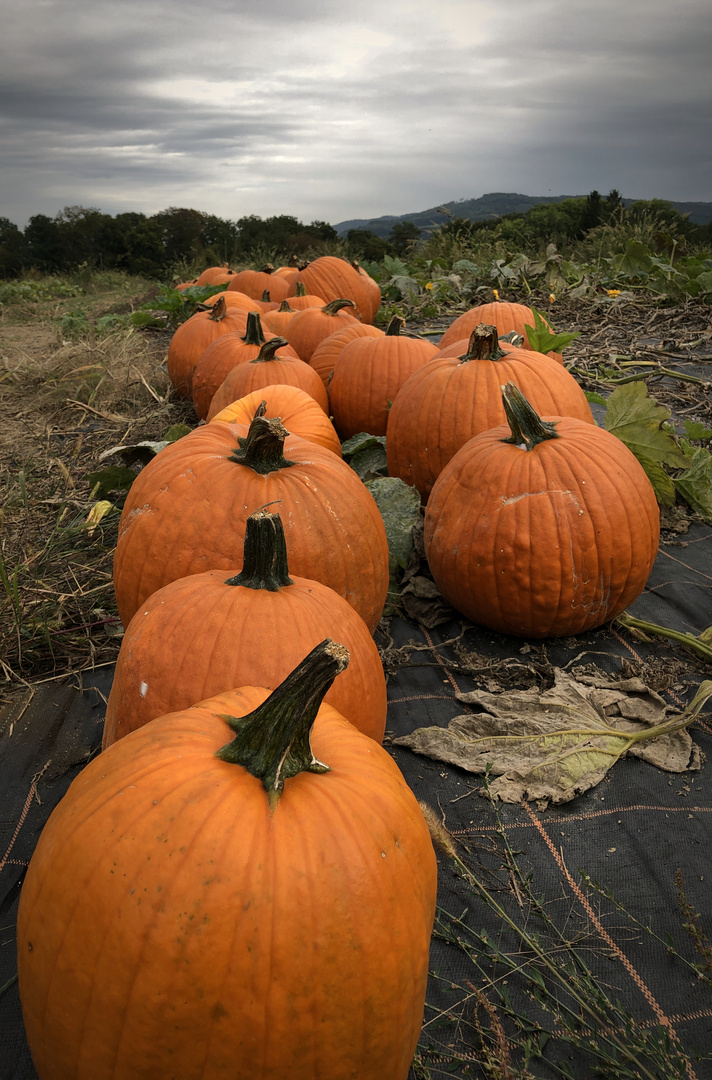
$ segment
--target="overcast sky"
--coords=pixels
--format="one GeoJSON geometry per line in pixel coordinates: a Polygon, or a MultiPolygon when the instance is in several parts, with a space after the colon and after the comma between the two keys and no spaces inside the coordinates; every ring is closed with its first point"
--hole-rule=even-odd
{"type": "Polygon", "coordinates": [[[625,197],[712,201],[712,10],[709,0],[385,0],[212,0],[207,5],[188,0],[0,0],[0,214],[24,228],[30,216],[77,204],[111,213],[189,207],[234,220],[246,215],[292,214],[304,222],[404,214],[495,190],[537,195],[577,194],[618,188],[625,197]]]}

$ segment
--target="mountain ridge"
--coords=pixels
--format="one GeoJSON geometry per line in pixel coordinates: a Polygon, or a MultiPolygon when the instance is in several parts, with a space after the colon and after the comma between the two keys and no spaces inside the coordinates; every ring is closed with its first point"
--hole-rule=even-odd
{"type": "MultiPolygon", "coordinates": [[[[443,207],[450,215],[474,221],[492,220],[510,213],[524,213],[536,205],[557,203],[574,198],[585,198],[585,195],[529,196],[518,193],[491,192],[476,198],[454,200],[426,210],[398,215],[385,215],[369,219],[349,219],[333,226],[340,236],[344,236],[352,229],[366,229],[378,236],[387,237],[396,223],[411,222],[423,232],[430,232],[446,222],[448,214],[441,211],[443,207]]],[[[682,214],[688,214],[691,222],[702,225],[712,222],[712,202],[681,202],[666,200],[682,214]]],[[[625,198],[623,202],[627,207],[637,200],[625,198]]]]}

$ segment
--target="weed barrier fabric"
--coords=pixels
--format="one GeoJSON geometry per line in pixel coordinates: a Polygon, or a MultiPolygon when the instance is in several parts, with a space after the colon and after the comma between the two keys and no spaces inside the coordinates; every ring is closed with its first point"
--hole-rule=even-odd
{"type": "MultiPolygon", "coordinates": [[[[429,804],[452,835],[465,864],[517,924],[537,936],[551,957],[566,957],[558,933],[571,942],[592,973],[593,983],[621,1006],[610,1016],[611,1026],[627,1038],[656,1040],[664,1059],[665,1040],[682,1045],[687,1064],[653,1066],[649,1075],[704,1080],[712,1075],[712,724],[704,717],[691,728],[693,739],[708,758],[701,771],[670,775],[632,757],[619,762],[597,787],[568,804],[543,810],[534,804],[494,805],[478,794],[483,777],[426,758],[391,742],[421,726],[442,725],[467,710],[453,695],[469,690],[550,685],[553,666],[576,670],[590,664],[611,674],[637,674],[660,690],[666,701],[680,710],[712,668],[681,646],[661,638],[646,643],[610,626],[572,638],[528,642],[491,633],[455,617],[433,629],[395,616],[377,632],[388,675],[389,708],[386,743],[418,798],[429,804]],[[542,901],[543,920],[527,899],[527,889],[542,901]],[[624,1031],[627,1012],[637,1035],[624,1031]]],[[[591,1051],[563,1040],[565,1015],[556,1020],[538,1002],[528,954],[519,939],[473,891],[461,870],[439,852],[439,917],[433,941],[424,1026],[411,1078],[521,1076],[523,1045],[542,1045],[545,1060],[529,1060],[529,1076],[570,1076],[582,1080],[598,1074],[591,1051]],[[486,1050],[492,1068],[487,1073],[479,1063],[486,1050]],[[491,964],[492,947],[501,950],[497,964],[491,964]]],[[[22,879],[45,820],[79,771],[100,748],[104,706],[113,671],[105,669],[62,683],[48,681],[20,694],[0,717],[0,774],[2,778],[0,825],[0,1032],[0,1080],[33,1080],[35,1074],[26,1044],[17,987],[14,928],[22,879]]],[[[697,635],[712,622],[712,528],[697,523],[685,535],[664,540],[645,592],[629,610],[637,617],[697,635]]],[[[573,1024],[584,1037],[590,1028],[583,1017],[573,1024]]],[[[611,1066],[608,1076],[629,1075],[611,1066]]]]}

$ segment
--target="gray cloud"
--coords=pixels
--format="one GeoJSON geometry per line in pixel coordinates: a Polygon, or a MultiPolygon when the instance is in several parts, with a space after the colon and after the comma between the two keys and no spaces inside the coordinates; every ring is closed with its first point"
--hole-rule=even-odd
{"type": "Polygon", "coordinates": [[[112,213],[131,208],[152,212],[170,205],[192,206],[226,217],[291,213],[307,221],[400,213],[491,190],[560,194],[618,187],[628,196],[712,200],[710,161],[710,52],[712,29],[707,0],[681,0],[674,9],[658,0],[566,4],[559,0],[444,0],[435,7],[422,0],[352,6],[337,0],[306,0],[300,4],[215,1],[207,12],[184,0],[99,5],[77,0],[26,0],[21,7],[8,5],[0,69],[1,213],[22,225],[32,213],[55,213],[67,204],[93,205],[112,213]]]}

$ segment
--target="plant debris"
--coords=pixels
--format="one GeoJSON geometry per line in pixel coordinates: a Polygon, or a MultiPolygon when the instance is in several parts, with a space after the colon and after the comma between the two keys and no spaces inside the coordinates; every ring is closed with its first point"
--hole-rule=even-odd
{"type": "Polygon", "coordinates": [[[453,717],[447,728],[429,727],[394,740],[395,745],[406,746],[420,754],[477,773],[491,772],[497,779],[489,783],[489,794],[506,802],[535,801],[540,808],[569,801],[598,784],[617,760],[627,755],[639,757],[664,770],[677,773],[701,768],[702,755],[687,730],[712,692],[712,681],[704,681],[690,706],[681,714],[673,714],[662,698],[638,679],[612,679],[590,676],[578,680],[556,668],[554,686],[548,691],[527,690],[498,695],[479,690],[455,696],[464,703],[478,706],[484,711],[453,717]]]}

